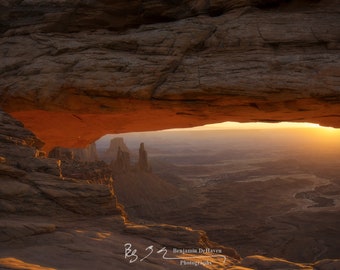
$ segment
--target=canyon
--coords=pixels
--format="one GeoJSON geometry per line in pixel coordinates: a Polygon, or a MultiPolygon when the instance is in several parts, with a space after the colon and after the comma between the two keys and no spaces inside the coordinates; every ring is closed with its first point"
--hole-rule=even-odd
{"type": "MultiPolygon", "coordinates": [[[[145,248],[151,246],[160,249],[164,246],[182,248],[193,246],[202,248],[221,249],[228,255],[227,264],[234,264],[239,261],[239,255],[233,249],[222,246],[210,241],[204,232],[190,229],[186,227],[157,224],[139,225],[128,221],[123,208],[117,201],[112,189],[108,186],[96,183],[90,183],[85,179],[68,178],[61,175],[60,164],[57,159],[48,158],[39,150],[42,143],[34,134],[24,128],[22,124],[2,111],[0,117],[1,142],[0,187],[0,269],[135,269],[136,265],[128,262],[130,257],[124,257],[124,248],[127,243],[131,243],[141,252],[146,252],[145,248]]],[[[178,264],[173,261],[168,262],[160,256],[153,256],[145,264],[137,261],[139,269],[178,269],[178,264]]],[[[211,259],[213,265],[221,265],[221,260],[211,259]]]]}
{"type": "MultiPolygon", "coordinates": [[[[123,269],[177,269],[181,267],[175,258],[194,263],[201,263],[193,254],[171,254],[169,262],[155,252],[167,247],[169,251],[191,247],[204,250],[221,250],[226,259],[222,262],[208,253],[204,255],[209,264],[196,266],[192,265],[192,269],[227,269],[234,270],[265,269],[338,269],[339,259],[323,259],[307,263],[297,263],[261,254],[241,257],[234,249],[209,240],[207,233],[217,240],[238,246],[245,253],[245,246],[249,250],[274,244],[278,248],[270,251],[282,255],[279,240],[290,245],[285,256],[298,256],[294,261],[321,255],[325,252],[334,258],[337,248],[337,238],[327,237],[337,233],[335,218],[338,212],[331,209],[335,204],[325,204],[315,201],[315,206],[303,214],[302,208],[312,204],[313,198],[325,197],[336,202],[338,197],[337,171],[325,169],[333,183],[314,177],[312,173],[324,173],[325,168],[315,166],[309,175],[298,175],[295,163],[271,161],[267,166],[261,158],[252,157],[258,169],[238,167],[237,162],[248,166],[245,158],[228,151],[234,165],[222,167],[216,162],[209,166],[196,164],[200,160],[195,153],[183,149],[181,153],[189,153],[190,159],[181,156],[179,149],[184,146],[173,144],[175,148],[162,144],[164,148],[172,148],[174,160],[186,160],[187,166],[171,167],[171,173],[178,176],[201,179],[188,185],[174,181],[170,184],[161,179],[173,179],[165,176],[164,166],[158,154],[150,160],[145,160],[148,147],[140,143],[137,160],[126,146],[121,138],[113,139],[107,151],[96,151],[99,158],[108,152],[115,153],[118,161],[123,149],[131,154],[130,163],[118,169],[113,161],[102,167],[101,172],[114,173],[114,179],[103,182],[99,181],[104,176],[94,177],[94,172],[100,168],[97,161],[81,161],[74,155],[61,155],[62,160],[49,157],[41,149],[43,142],[16,120],[2,112],[0,125],[1,133],[1,174],[0,209],[1,221],[0,266],[4,269],[109,269],[114,268],[123,269]],[[138,256],[147,256],[148,247],[156,250],[146,261],[129,262],[135,255],[124,256],[124,247],[130,243],[138,252],[138,256]],[[269,168],[274,175],[260,180],[253,178],[269,168]],[[152,172],[140,166],[139,158],[152,165],[152,172]],[[254,229],[259,238],[248,241],[245,232],[252,234],[254,229]],[[229,224],[227,230],[220,232],[218,223],[229,224]],[[304,244],[327,248],[306,250],[304,244]],[[285,199],[295,193],[295,203],[285,199]],[[266,223],[261,225],[262,215],[268,215],[266,223]],[[207,232],[197,228],[193,229],[187,226],[203,227],[207,232]],[[294,235],[295,240],[287,238],[287,233],[294,235]],[[67,159],[75,162],[63,166],[67,159]],[[323,240],[318,243],[313,242],[313,238],[323,240]],[[284,173],[287,164],[291,169],[284,173]],[[75,169],[83,174],[73,174],[75,169]],[[238,201],[244,204],[240,209],[238,201]],[[282,215],[276,215],[278,208],[282,215]],[[208,171],[209,179],[204,178],[208,171]],[[296,177],[300,184],[294,183],[296,177]],[[184,225],[165,225],[175,223],[184,225]],[[272,205],[268,209],[268,200],[272,205]],[[298,231],[306,231],[305,235],[298,231]],[[105,171],[109,166],[111,170],[105,171]]],[[[212,151],[207,151],[202,156],[207,162],[212,151]]],[[[243,148],[236,145],[235,149],[242,152],[243,148]]],[[[328,161],[325,155],[325,164],[332,168],[328,161]]],[[[338,155],[337,149],[333,149],[334,154],[338,155]]],[[[250,156],[252,152],[246,151],[250,156]]]]}
{"type": "MultiPolygon", "coordinates": [[[[138,164],[137,154],[140,140],[144,140],[152,170],[149,174],[141,173],[136,166],[130,166],[130,171],[115,172],[112,176],[117,198],[124,206],[131,220],[142,222],[153,222],[182,225],[205,231],[209,238],[225,245],[235,247],[242,257],[257,254],[273,257],[281,257],[294,261],[311,262],[323,258],[337,258],[339,242],[335,235],[339,235],[339,212],[340,188],[339,183],[340,131],[310,127],[297,129],[219,130],[186,129],[152,132],[122,134],[130,149],[129,154],[134,163],[138,164]]],[[[96,142],[100,158],[110,141],[115,135],[108,135],[96,142]]]]}
{"type": "MultiPolygon", "coordinates": [[[[115,185],[107,178],[102,182],[102,174],[93,172],[99,167],[105,172],[106,164],[98,162],[92,143],[104,135],[131,132],[195,126],[226,121],[251,122],[277,122],[282,121],[309,122],[340,129],[340,8],[337,0],[233,0],[229,1],[211,0],[166,1],[150,0],[117,1],[21,0],[0,0],[0,242],[0,269],[137,269],[179,269],[178,259],[200,263],[192,254],[170,254],[177,259],[165,260],[158,251],[164,247],[213,249],[223,251],[225,262],[218,257],[206,256],[207,265],[184,266],[189,269],[228,269],[232,270],[267,269],[305,269],[322,270],[339,269],[339,259],[318,259],[314,252],[305,255],[317,258],[307,263],[291,261],[257,253],[242,256],[227,242],[220,243],[213,228],[208,232],[188,226],[193,222],[185,216],[177,216],[184,226],[168,225],[165,217],[156,221],[128,218],[140,211],[151,211],[151,206],[131,212],[136,202],[131,201],[126,211],[116,195],[143,190],[143,183],[132,189],[125,182],[136,178],[135,172],[121,173],[122,182],[115,185]],[[123,254],[127,243],[131,243],[137,254],[123,254]],[[154,253],[143,261],[142,257],[148,254],[152,245],[154,253]],[[83,160],[88,161],[88,170],[84,172],[83,160]],[[64,177],[65,172],[77,168],[69,175],[64,177]]],[[[150,180],[149,189],[169,191],[157,195],[161,196],[177,194],[177,189],[151,175],[157,167],[149,166],[145,149],[141,146],[140,177],[150,180]]],[[[223,184],[223,192],[217,182],[205,190],[206,198],[212,198],[214,193],[220,199],[239,189],[240,183],[223,184]]],[[[329,194],[329,190],[315,189],[301,190],[295,195],[297,200],[313,200],[321,205],[330,203],[319,197],[329,194]]],[[[241,232],[232,228],[224,233],[225,237],[236,241],[242,238],[241,232]]],[[[117,170],[129,159],[121,147],[117,170]]],[[[254,189],[255,193],[267,189],[264,184],[254,189]]],[[[196,205],[192,210],[193,217],[200,214],[196,205]]],[[[274,217],[271,224],[281,222],[280,217],[274,217]]],[[[317,217],[312,213],[306,220],[310,222],[317,217]]],[[[201,196],[203,191],[196,188],[194,195],[201,196]]],[[[289,194],[296,188],[291,186],[284,191],[289,194]]],[[[205,205],[209,207],[216,202],[207,200],[205,205]]],[[[300,219],[293,226],[303,226],[300,219]]],[[[130,196],[121,199],[128,204],[130,196]]],[[[246,250],[246,246],[240,246],[243,254],[246,250]]],[[[250,250],[257,248],[254,241],[250,250]]],[[[284,179],[285,184],[290,185],[289,179],[284,179]]],[[[293,213],[289,218],[296,219],[293,213]]]]}

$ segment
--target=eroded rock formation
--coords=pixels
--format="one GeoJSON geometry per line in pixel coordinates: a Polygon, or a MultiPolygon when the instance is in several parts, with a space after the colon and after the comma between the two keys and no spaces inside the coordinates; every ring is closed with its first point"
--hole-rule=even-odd
{"type": "Polygon", "coordinates": [[[60,164],[56,159],[52,159],[37,155],[40,148],[43,144],[35,135],[23,127],[21,123],[15,120],[5,113],[0,111],[0,134],[1,141],[0,145],[1,151],[0,178],[1,176],[0,195],[0,215],[16,214],[49,216],[64,213],[75,213],[87,215],[113,215],[122,213],[117,207],[115,197],[106,186],[100,185],[92,185],[70,179],[60,178],[60,164]]]}
{"type": "Polygon", "coordinates": [[[139,151],[138,168],[139,170],[144,171],[151,171],[151,168],[148,161],[148,156],[144,146],[144,143],[141,143],[140,146],[139,151]]]}
{"type": "MultiPolygon", "coordinates": [[[[106,29],[113,30],[124,30],[137,27],[143,24],[149,24],[168,21],[174,21],[203,14],[213,17],[220,15],[232,9],[244,7],[258,7],[262,8],[271,7],[278,7],[288,1],[276,0],[232,0],[228,1],[212,0],[197,1],[197,0],[182,1],[136,0],[127,2],[120,0],[114,2],[102,0],[98,1],[79,1],[31,0],[19,1],[3,0],[0,3],[2,11],[2,18],[1,33],[5,35],[10,35],[22,33],[38,32],[78,32],[84,30],[106,29]]],[[[295,1],[305,4],[309,5],[308,1],[295,1]]]]}
{"type": "Polygon", "coordinates": [[[98,157],[95,143],[93,143],[84,148],[70,148],[56,147],[51,150],[48,155],[51,158],[59,159],[64,160],[76,160],[82,162],[94,162],[98,160],[98,157]]]}
{"type": "Polygon", "coordinates": [[[130,156],[129,152],[121,150],[121,149],[122,148],[118,147],[117,155],[116,159],[111,162],[113,170],[113,171],[118,172],[122,172],[129,171],[131,168],[130,160],[130,156]]]}
{"type": "Polygon", "coordinates": [[[119,151],[124,152],[129,154],[129,150],[125,143],[123,138],[121,137],[118,137],[111,139],[109,148],[106,150],[104,154],[99,157],[108,163],[112,163],[111,162],[117,159],[119,151]]]}
{"type": "Polygon", "coordinates": [[[74,149],[74,151],[76,159],[77,159],[84,162],[93,162],[98,161],[98,156],[97,152],[96,145],[95,143],[90,143],[86,148],[74,149]]]}
{"type": "Polygon", "coordinates": [[[108,1],[2,1],[1,15],[2,34],[0,44],[1,57],[0,106],[22,121],[47,143],[46,149],[56,145],[68,147],[83,147],[105,134],[189,126],[230,120],[237,121],[306,121],[340,128],[339,89],[339,6],[336,0],[307,1],[299,0],[286,1],[274,0],[252,1],[192,1],[171,2],[155,1],[112,2],[108,1]],[[54,140],[47,134],[55,133],[54,140]]]}

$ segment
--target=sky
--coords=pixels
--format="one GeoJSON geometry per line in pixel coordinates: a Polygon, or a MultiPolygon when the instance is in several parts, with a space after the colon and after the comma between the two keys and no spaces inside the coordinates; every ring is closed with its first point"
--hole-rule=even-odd
{"type": "MultiPolygon", "coordinates": [[[[302,128],[324,128],[326,127],[322,127],[318,124],[308,123],[303,122],[299,123],[295,122],[283,122],[275,123],[253,122],[244,123],[234,122],[222,122],[224,123],[219,123],[206,125],[197,127],[189,128],[191,130],[225,130],[234,129],[238,130],[242,129],[244,130],[259,129],[281,129],[302,128]]],[[[172,129],[170,130],[176,131],[183,130],[181,129],[172,129]]]]}
{"type": "Polygon", "coordinates": [[[157,141],[167,143],[167,139],[169,141],[177,140],[183,142],[188,140],[193,141],[199,139],[200,137],[211,140],[218,140],[216,136],[218,135],[225,134],[225,138],[234,138],[234,140],[241,140],[241,137],[247,137],[251,139],[257,131],[265,131],[265,133],[261,133],[262,138],[268,138],[263,141],[275,139],[281,136],[285,141],[294,140],[301,143],[309,141],[312,139],[314,145],[326,146],[325,144],[336,147],[340,147],[340,129],[336,129],[328,127],[323,127],[317,124],[309,123],[303,123],[285,122],[275,123],[253,122],[249,123],[225,122],[190,128],[172,129],[149,132],[139,132],[123,134],[108,134],[97,141],[97,147],[103,148],[107,148],[111,139],[115,137],[123,137],[128,145],[137,144],[141,142],[150,142],[155,145],[157,141]],[[278,134],[277,131],[285,131],[282,133],[278,134]],[[237,130],[237,133],[230,133],[227,131],[233,132],[237,130]],[[215,139],[211,134],[216,134],[215,139]],[[224,131],[228,132],[228,133],[219,133],[224,131]],[[161,139],[164,141],[159,141],[161,139]]]}

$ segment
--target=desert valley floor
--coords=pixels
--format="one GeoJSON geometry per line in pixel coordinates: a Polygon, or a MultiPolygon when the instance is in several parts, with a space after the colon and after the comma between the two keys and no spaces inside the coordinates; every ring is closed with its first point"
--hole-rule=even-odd
{"type": "MultiPolygon", "coordinates": [[[[300,130],[195,131],[188,131],[130,134],[125,134],[126,140],[137,152],[138,141],[144,141],[148,151],[152,172],[135,173],[131,172],[118,173],[114,182],[117,198],[121,199],[132,220],[156,222],[186,226],[206,231],[210,239],[224,245],[233,247],[243,256],[258,254],[274,257],[281,257],[300,262],[310,262],[323,258],[336,258],[338,254],[340,227],[340,145],[335,133],[323,138],[312,129],[300,130]]],[[[98,147],[104,147],[104,141],[98,141],[98,147]]]]}

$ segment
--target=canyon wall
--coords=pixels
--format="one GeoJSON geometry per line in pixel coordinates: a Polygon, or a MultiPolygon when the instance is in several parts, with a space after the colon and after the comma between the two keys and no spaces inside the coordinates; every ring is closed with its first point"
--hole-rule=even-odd
{"type": "Polygon", "coordinates": [[[16,215],[33,216],[31,215],[50,216],[63,214],[102,215],[121,215],[121,210],[117,208],[115,197],[106,186],[102,185],[88,184],[84,181],[78,181],[74,179],[61,178],[60,163],[55,159],[45,157],[43,152],[39,151],[43,144],[35,135],[23,127],[21,123],[12,118],[7,114],[0,110],[0,174],[1,178],[0,193],[0,216],[16,215]]]}

